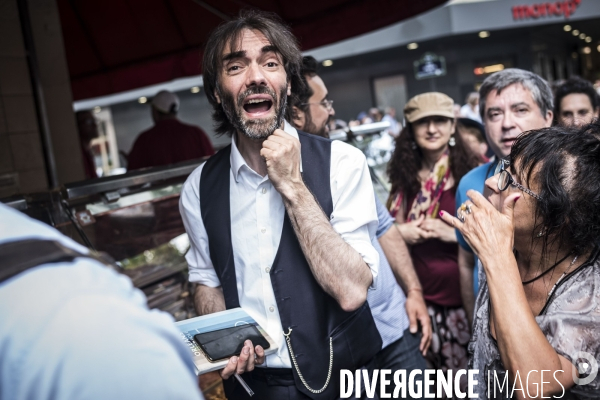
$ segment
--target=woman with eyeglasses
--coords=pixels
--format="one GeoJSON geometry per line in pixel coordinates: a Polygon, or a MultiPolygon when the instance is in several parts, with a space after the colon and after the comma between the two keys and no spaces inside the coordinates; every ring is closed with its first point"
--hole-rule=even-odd
{"type": "Polygon", "coordinates": [[[460,231],[478,256],[485,272],[476,303],[473,338],[469,346],[470,368],[479,369],[477,393],[479,399],[496,398],[536,398],[600,399],[600,379],[597,375],[600,354],[600,125],[592,124],[580,128],[553,127],[528,132],[520,136],[513,146],[509,158],[499,163],[495,175],[485,182],[490,192],[487,200],[477,191],[468,191],[469,200],[458,208],[457,218],[444,211],[442,218],[460,231]],[[508,385],[500,388],[505,379],[508,385]]]}
{"type": "Polygon", "coordinates": [[[452,99],[445,94],[432,92],[412,97],[404,108],[404,116],[407,122],[396,140],[396,146],[388,167],[388,173],[392,187],[387,206],[409,248],[414,267],[422,285],[423,296],[427,304],[432,321],[433,334],[430,349],[426,356],[429,368],[454,370],[466,368],[467,360],[466,347],[470,338],[470,332],[460,293],[459,273],[457,260],[458,250],[455,232],[439,218],[439,211],[453,212],[455,208],[455,191],[457,183],[469,170],[477,166],[477,157],[472,154],[457,133],[452,99]]]}

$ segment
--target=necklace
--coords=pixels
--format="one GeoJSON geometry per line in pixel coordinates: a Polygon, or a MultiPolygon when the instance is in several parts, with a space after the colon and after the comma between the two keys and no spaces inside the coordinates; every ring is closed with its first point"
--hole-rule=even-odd
{"type": "Polygon", "coordinates": [[[554,292],[557,286],[562,280],[566,275],[571,268],[575,263],[577,260],[578,256],[576,255],[571,262],[569,266],[563,273],[559,278],[555,284],[553,286],[549,292],[547,298],[550,298],[551,296],[554,292]]]}
{"type": "Polygon", "coordinates": [[[551,271],[555,268],[567,258],[572,253],[568,253],[568,254],[553,265],[546,270],[535,277],[531,279],[526,281],[522,281],[522,285],[527,285],[539,279],[551,271]]]}

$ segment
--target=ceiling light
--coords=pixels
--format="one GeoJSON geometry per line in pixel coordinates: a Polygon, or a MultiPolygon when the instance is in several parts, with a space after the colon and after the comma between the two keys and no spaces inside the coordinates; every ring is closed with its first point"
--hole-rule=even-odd
{"type": "Polygon", "coordinates": [[[479,35],[480,38],[486,38],[490,36],[490,32],[488,31],[480,31],[478,35],[479,35]]]}
{"type": "Polygon", "coordinates": [[[100,106],[97,106],[93,108],[93,112],[96,113],[96,114],[101,112],[101,110],[102,110],[100,106]]]}
{"type": "Polygon", "coordinates": [[[585,39],[586,44],[587,43],[590,43],[592,40],[593,39],[589,36],[588,35],[585,39]]]}
{"type": "Polygon", "coordinates": [[[324,60],[322,63],[322,64],[324,67],[328,67],[332,65],[333,65],[333,61],[331,60],[324,60]]]}
{"type": "Polygon", "coordinates": [[[408,49],[410,50],[414,50],[418,48],[418,44],[415,42],[411,43],[410,42],[407,46],[408,49]]]}
{"type": "Polygon", "coordinates": [[[563,28],[565,32],[568,32],[572,30],[572,27],[569,25],[565,25],[563,28]]]}
{"type": "Polygon", "coordinates": [[[474,74],[477,75],[489,74],[503,70],[505,68],[503,64],[496,64],[484,67],[479,67],[474,69],[474,74]]]}
{"type": "Polygon", "coordinates": [[[200,91],[200,87],[196,86],[195,86],[190,89],[191,93],[199,93],[200,91]]]}
{"type": "Polygon", "coordinates": [[[579,35],[580,40],[581,39],[584,39],[588,36],[586,34],[582,33],[579,35]]]}
{"type": "Polygon", "coordinates": [[[600,51],[600,45],[598,45],[597,50],[599,53],[600,51]]]}
{"type": "Polygon", "coordinates": [[[573,36],[578,36],[580,32],[578,32],[580,31],[576,29],[572,31],[573,36]]]}
{"type": "Polygon", "coordinates": [[[139,98],[138,97],[138,101],[140,104],[144,104],[147,103],[147,98],[143,96],[139,98]]]}
{"type": "Polygon", "coordinates": [[[583,53],[586,54],[590,54],[591,52],[591,48],[587,46],[583,48],[583,53]]]}

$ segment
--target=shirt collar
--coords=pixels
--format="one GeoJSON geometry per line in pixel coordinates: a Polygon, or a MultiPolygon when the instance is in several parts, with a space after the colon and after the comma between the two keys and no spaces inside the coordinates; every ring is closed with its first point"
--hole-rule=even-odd
{"type": "MultiPolygon", "coordinates": [[[[236,145],[235,134],[232,137],[230,162],[232,171],[234,175],[236,182],[239,182],[239,174],[240,170],[244,165],[248,168],[250,168],[247,164],[236,145]]],[[[284,131],[292,136],[297,139],[299,138],[297,131],[293,126],[286,121],[284,121],[284,131]]],[[[300,170],[302,173],[302,162],[300,162],[300,170]]]]}

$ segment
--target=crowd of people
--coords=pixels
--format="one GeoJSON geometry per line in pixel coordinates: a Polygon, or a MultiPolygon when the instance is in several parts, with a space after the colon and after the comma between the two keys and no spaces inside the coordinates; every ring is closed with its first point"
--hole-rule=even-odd
{"type": "MultiPolygon", "coordinates": [[[[180,210],[192,246],[186,255],[190,281],[196,284],[194,303],[200,316],[242,306],[276,342],[277,352],[266,356],[264,349],[247,340],[240,354],[230,358],[221,374],[228,399],[248,399],[247,390],[232,376],[238,373],[261,399],[339,399],[341,370],[423,371],[427,368],[456,372],[470,367],[479,371],[476,397],[487,400],[490,371],[506,377],[518,391],[501,398],[528,398],[541,389],[542,395],[591,400],[600,396],[600,379],[586,369],[600,358],[600,258],[600,133],[598,99],[590,84],[577,78],[566,82],[553,93],[546,81],[532,72],[509,68],[486,77],[476,97],[469,95],[465,117],[457,117],[454,101],[442,92],[422,93],[410,99],[403,110],[405,125],[397,130],[393,155],[387,169],[392,188],[386,206],[375,196],[366,159],[359,150],[343,142],[327,140],[335,112],[324,81],[318,74],[314,58],[302,57],[296,38],[276,17],[248,10],[212,31],[203,58],[203,81],[218,133],[231,136],[233,142],[197,168],[188,178],[181,191],[180,210]]],[[[107,304],[101,286],[118,278],[86,258],[87,251],[47,230],[46,239],[62,241],[90,265],[85,287],[71,296],[98,289],[98,294],[89,300],[89,313],[109,313],[131,329],[143,332],[164,351],[147,353],[137,361],[139,349],[117,349],[132,360],[133,380],[158,364],[164,368],[148,374],[152,385],[138,393],[111,383],[118,378],[101,362],[91,372],[103,378],[97,392],[109,398],[198,398],[200,394],[190,388],[190,361],[173,338],[174,328],[140,306],[138,296],[123,282],[107,304]]],[[[73,395],[91,379],[87,369],[77,370],[80,341],[66,342],[51,355],[50,372],[39,368],[26,380],[27,372],[8,367],[35,338],[22,337],[18,348],[0,345],[0,398],[53,398],[103,398],[73,395]]],[[[13,276],[2,285],[17,293],[28,281],[69,274],[69,264],[62,261],[13,276]]],[[[52,338],[60,338],[65,295],[43,306],[53,310],[52,338]]],[[[98,356],[112,344],[97,333],[92,344],[98,356]]],[[[0,208],[2,223],[19,224],[17,214],[0,208]]],[[[17,331],[22,321],[14,315],[9,329],[17,331]]],[[[30,223],[21,235],[21,239],[33,235],[30,223]]],[[[385,119],[374,110],[363,118],[385,119]]],[[[420,373],[413,385],[428,384],[420,373]]],[[[15,240],[0,236],[0,243],[15,240]]],[[[119,364],[115,348],[110,354],[119,364]]],[[[385,113],[395,120],[392,109],[385,113]]]]}

